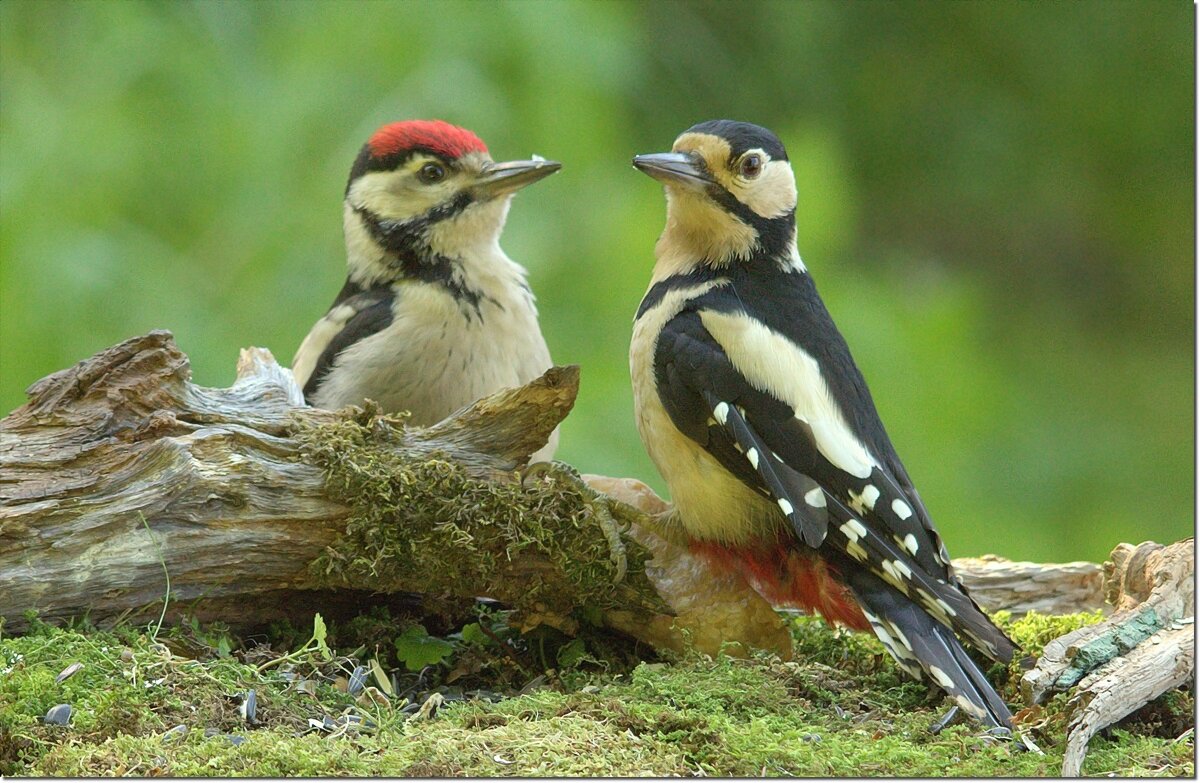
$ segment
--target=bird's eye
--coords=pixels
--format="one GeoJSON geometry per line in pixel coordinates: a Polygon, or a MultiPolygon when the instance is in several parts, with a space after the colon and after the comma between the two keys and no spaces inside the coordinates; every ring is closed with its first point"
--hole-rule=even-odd
{"type": "Polygon", "coordinates": [[[740,175],[747,179],[753,179],[760,175],[763,167],[761,156],[752,154],[744,158],[740,165],[740,175]]]}
{"type": "Polygon", "coordinates": [[[433,184],[439,182],[445,178],[446,174],[445,168],[441,164],[430,162],[422,166],[418,172],[418,177],[420,181],[426,184],[433,184]]]}

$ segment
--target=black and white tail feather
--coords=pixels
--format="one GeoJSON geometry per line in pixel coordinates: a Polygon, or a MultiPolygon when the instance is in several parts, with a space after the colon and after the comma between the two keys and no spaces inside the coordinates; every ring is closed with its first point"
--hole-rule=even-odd
{"type": "Polygon", "coordinates": [[[824,492],[812,479],[791,469],[761,440],[746,420],[744,408],[722,402],[709,391],[704,395],[712,408],[714,421],[727,429],[737,448],[761,477],[766,490],[787,517],[798,537],[814,549],[826,542],[844,556],[869,569],[843,568],[847,582],[877,637],[901,667],[913,677],[933,681],[965,711],[992,727],[1011,727],[1011,713],[953,633],[959,630],[993,660],[1010,660],[1013,647],[958,584],[932,577],[913,561],[909,553],[872,530],[842,502],[824,492]],[[830,515],[838,523],[831,538],[826,535],[830,515]]]}

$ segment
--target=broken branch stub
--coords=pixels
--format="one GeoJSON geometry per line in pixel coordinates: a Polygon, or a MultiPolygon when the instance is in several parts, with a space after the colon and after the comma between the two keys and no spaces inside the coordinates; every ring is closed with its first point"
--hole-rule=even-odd
{"type": "Polygon", "coordinates": [[[1051,693],[1075,688],[1067,708],[1071,711],[1062,775],[1079,776],[1091,736],[1171,689],[1179,687],[1194,677],[1194,542],[1191,538],[1166,546],[1151,542],[1118,545],[1105,565],[1105,596],[1119,611],[1101,623],[1081,628],[1047,644],[1035,667],[1021,677],[1022,694],[1029,704],[1039,703],[1051,693]]]}

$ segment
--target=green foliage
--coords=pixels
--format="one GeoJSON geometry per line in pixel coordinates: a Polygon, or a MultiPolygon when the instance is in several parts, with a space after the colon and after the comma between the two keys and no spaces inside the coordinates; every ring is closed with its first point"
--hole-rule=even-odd
{"type": "Polygon", "coordinates": [[[631,316],[646,285],[664,212],[661,190],[627,165],[632,154],[663,150],[691,123],[723,115],[757,121],[780,132],[799,178],[799,249],[856,355],[895,443],[955,556],[988,552],[1029,560],[1102,560],[1117,541],[1174,540],[1189,534],[1194,506],[1194,8],[1186,3],[633,2],[584,0],[341,2],[52,3],[4,0],[0,13],[0,414],[19,405],[30,382],[152,327],[173,329],[201,384],[228,385],[239,346],[265,345],[285,363],[343,282],[340,196],[355,150],[379,123],[402,118],[440,116],[478,130],[499,160],[540,153],[564,162],[563,172],[518,195],[502,242],[528,268],[554,358],[584,367],[579,404],[562,428],[561,457],[588,472],[637,476],[663,489],[634,432],[626,355],[631,316]]]}

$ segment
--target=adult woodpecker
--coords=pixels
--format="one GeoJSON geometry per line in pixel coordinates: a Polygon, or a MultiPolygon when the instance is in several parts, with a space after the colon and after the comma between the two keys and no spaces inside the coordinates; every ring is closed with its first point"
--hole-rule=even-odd
{"type": "Polygon", "coordinates": [[[736,568],[770,602],[820,612],[829,622],[875,633],[906,673],[929,679],[989,727],[1011,727],[1011,713],[954,633],[993,660],[1010,661],[1016,647],[977,606],[956,577],[942,541],[882,425],[865,382],[797,252],[795,225],[796,185],[784,146],[770,130],[748,123],[720,120],[700,123],[677,137],[671,153],[636,155],[632,165],[665,185],[668,223],[657,243],[653,278],[636,314],[630,356],[637,424],[647,450],[669,486],[674,508],[660,521],[666,534],[726,566],[736,568]]]}
{"type": "MultiPolygon", "coordinates": [[[[494,163],[481,139],[468,130],[437,120],[396,122],[379,128],[363,146],[351,169],[344,199],[343,219],[347,256],[347,279],[326,315],[315,324],[293,358],[292,370],[310,405],[332,409],[373,399],[387,412],[409,410],[413,424],[430,425],[487,394],[533,380],[552,365],[524,268],[507,257],[498,242],[514,192],[557,171],[561,164],[540,159],[494,163]]],[[[547,459],[556,447],[557,430],[536,459],[547,459]]]]}

